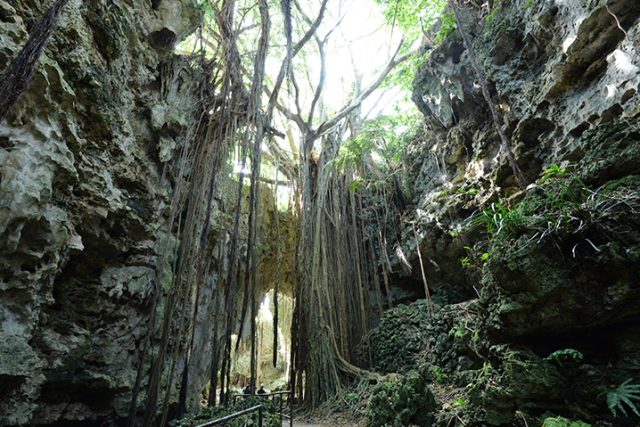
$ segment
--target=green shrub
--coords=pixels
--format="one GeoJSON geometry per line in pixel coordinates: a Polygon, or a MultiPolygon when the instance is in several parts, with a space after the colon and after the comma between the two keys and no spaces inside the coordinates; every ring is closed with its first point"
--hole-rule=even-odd
{"type": "Polygon", "coordinates": [[[584,357],[583,353],[577,350],[573,349],[563,349],[555,351],[549,355],[546,359],[550,361],[556,361],[561,367],[565,367],[563,363],[571,363],[573,364],[581,362],[584,357]]]}
{"type": "Polygon", "coordinates": [[[438,409],[438,405],[425,380],[417,371],[411,371],[398,382],[390,383],[382,383],[375,388],[368,407],[368,427],[402,427],[412,424],[422,427],[428,427],[432,425],[434,418],[433,413],[438,409]]]}

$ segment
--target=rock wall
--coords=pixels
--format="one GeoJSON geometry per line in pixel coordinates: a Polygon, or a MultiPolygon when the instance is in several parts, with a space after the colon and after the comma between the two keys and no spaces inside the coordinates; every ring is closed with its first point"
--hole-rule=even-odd
{"type": "MultiPolygon", "coordinates": [[[[624,384],[639,384],[638,324],[640,320],[640,283],[635,272],[639,269],[640,225],[637,220],[640,203],[640,95],[640,4],[635,1],[538,1],[501,0],[492,12],[469,3],[460,11],[495,102],[503,119],[519,166],[529,184],[526,190],[518,188],[480,89],[481,85],[469,59],[469,51],[456,31],[428,53],[415,81],[414,100],[425,116],[424,129],[408,148],[415,206],[406,216],[415,223],[419,239],[415,239],[413,226],[407,227],[400,243],[415,272],[400,279],[421,284],[418,254],[420,250],[436,309],[431,317],[424,301],[389,311],[365,342],[364,359],[375,371],[417,374],[430,382],[438,404],[433,425],[495,426],[542,425],[547,417],[563,416],[565,425],[636,426],[640,419],[629,404],[626,415],[613,403],[623,392],[624,384]]],[[[403,410],[412,413],[416,408],[408,404],[403,410]]],[[[382,387],[375,393],[385,395],[382,387]]]]}
{"type": "MultiPolygon", "coordinates": [[[[529,184],[535,184],[552,164],[563,166],[576,163],[586,155],[580,139],[586,130],[612,122],[623,122],[640,114],[640,58],[638,54],[640,5],[633,0],[601,1],[520,1],[508,0],[497,3],[492,14],[485,7],[466,7],[461,10],[462,19],[473,42],[476,55],[486,77],[493,101],[502,117],[520,168],[529,184]]],[[[477,294],[471,287],[480,277],[477,269],[461,268],[460,259],[468,257],[473,265],[475,252],[486,252],[473,247],[480,239],[479,235],[457,233],[465,219],[478,209],[517,195],[519,190],[482,94],[480,85],[459,32],[454,31],[437,47],[426,46],[426,59],[415,78],[413,99],[425,116],[425,125],[421,133],[407,149],[406,158],[412,183],[420,248],[433,291],[453,286],[469,299],[477,294]]],[[[420,269],[412,230],[407,228],[401,240],[402,248],[414,267],[410,278],[420,287],[420,269]]]]}
{"type": "MultiPolygon", "coordinates": [[[[166,0],[152,4],[141,0],[90,1],[72,0],[63,11],[38,66],[31,86],[0,127],[0,343],[0,425],[110,425],[127,417],[142,342],[146,331],[157,261],[167,234],[167,210],[176,176],[174,157],[193,121],[190,109],[196,99],[195,74],[184,59],[173,54],[173,47],[199,25],[201,13],[190,0],[166,0]]],[[[24,44],[31,28],[53,2],[0,0],[0,70],[4,68],[24,44]]]]}

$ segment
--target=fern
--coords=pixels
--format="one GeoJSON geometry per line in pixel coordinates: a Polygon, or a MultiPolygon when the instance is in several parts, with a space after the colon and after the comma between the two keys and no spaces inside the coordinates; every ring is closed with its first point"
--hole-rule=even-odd
{"type": "Polygon", "coordinates": [[[599,396],[605,395],[606,397],[607,404],[614,417],[618,417],[617,410],[618,408],[624,415],[628,417],[628,415],[623,404],[626,404],[636,415],[640,416],[640,413],[634,401],[640,401],[640,385],[634,384],[630,384],[633,378],[629,378],[619,386],[615,386],[602,392],[599,396]]]}
{"type": "Polygon", "coordinates": [[[580,420],[572,421],[563,417],[560,416],[556,417],[551,417],[544,419],[542,427],[591,427],[591,424],[589,424],[580,420]]]}

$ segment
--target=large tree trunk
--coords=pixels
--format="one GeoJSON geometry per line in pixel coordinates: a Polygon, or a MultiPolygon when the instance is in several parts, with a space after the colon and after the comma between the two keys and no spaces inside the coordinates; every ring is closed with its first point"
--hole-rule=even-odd
{"type": "Polygon", "coordinates": [[[322,138],[322,153],[318,161],[307,151],[303,153],[302,184],[302,209],[300,213],[300,229],[298,247],[298,269],[299,293],[297,297],[298,351],[296,368],[304,371],[306,380],[304,403],[309,408],[314,408],[335,394],[340,388],[346,376],[360,376],[366,373],[351,365],[355,349],[367,330],[366,310],[371,306],[365,296],[369,294],[368,285],[362,279],[361,256],[373,255],[365,250],[365,243],[359,231],[359,209],[353,206],[354,198],[349,188],[350,180],[346,179],[344,174],[327,164],[336,157],[339,146],[333,134],[322,138]]]}

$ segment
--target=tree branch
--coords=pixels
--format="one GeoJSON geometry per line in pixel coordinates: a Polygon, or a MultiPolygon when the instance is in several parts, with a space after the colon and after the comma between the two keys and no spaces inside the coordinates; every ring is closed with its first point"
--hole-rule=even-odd
{"type": "MultiPolygon", "coordinates": [[[[293,49],[293,56],[296,56],[302,48],[310,39],[316,32],[324,16],[325,11],[328,0],[323,0],[317,19],[315,21],[303,37],[296,45],[293,49]]],[[[299,11],[305,16],[297,0],[294,1],[294,2],[299,11]]]]}
{"type": "Polygon", "coordinates": [[[417,52],[417,48],[405,54],[398,57],[398,54],[404,42],[403,38],[397,47],[394,54],[376,80],[371,84],[349,105],[343,108],[333,119],[326,121],[319,126],[317,132],[318,136],[326,133],[330,130],[341,120],[351,113],[355,108],[359,107],[366,98],[381,85],[388,74],[399,64],[405,61],[417,52]]]}
{"type": "Polygon", "coordinates": [[[318,36],[316,39],[320,56],[320,72],[319,79],[309,111],[306,122],[309,129],[312,128],[312,124],[315,108],[321,96],[324,85],[326,74],[326,56],[325,52],[324,47],[326,40],[320,40],[318,36]]]}

